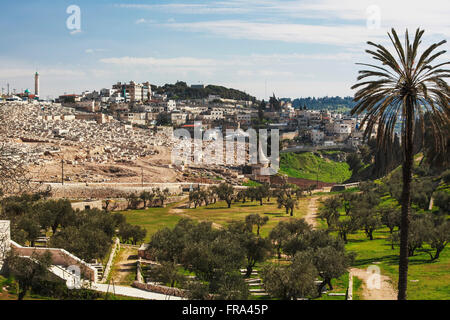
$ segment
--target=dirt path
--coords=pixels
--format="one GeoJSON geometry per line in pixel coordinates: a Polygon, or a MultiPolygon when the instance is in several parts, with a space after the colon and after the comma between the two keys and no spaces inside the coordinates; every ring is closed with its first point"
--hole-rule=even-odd
{"type": "Polygon", "coordinates": [[[175,208],[170,208],[169,211],[170,214],[184,214],[185,211],[179,207],[175,208]]]}
{"type": "Polygon", "coordinates": [[[384,275],[380,275],[380,289],[369,289],[367,285],[371,273],[369,273],[364,269],[359,269],[353,268],[349,270],[353,276],[358,278],[363,281],[362,288],[362,300],[397,300],[397,292],[394,288],[392,284],[392,279],[384,275]]]}
{"type": "Polygon", "coordinates": [[[119,256],[114,266],[114,271],[112,277],[116,284],[120,284],[131,285],[128,280],[128,279],[132,278],[132,274],[136,274],[136,265],[138,256],[137,255],[137,251],[138,250],[126,247],[122,247],[121,252],[120,250],[119,256]]]}
{"type": "Polygon", "coordinates": [[[318,207],[318,203],[317,203],[319,199],[318,197],[312,197],[311,199],[310,197],[307,214],[304,219],[308,224],[312,225],[313,228],[316,228],[318,224],[317,221],[318,207]]]}

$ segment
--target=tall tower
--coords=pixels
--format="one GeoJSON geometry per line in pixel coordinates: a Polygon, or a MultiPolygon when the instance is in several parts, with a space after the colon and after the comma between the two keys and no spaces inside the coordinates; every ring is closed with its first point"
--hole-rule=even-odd
{"type": "Polygon", "coordinates": [[[35,95],[38,96],[39,96],[39,75],[37,71],[35,74],[35,95]]]}

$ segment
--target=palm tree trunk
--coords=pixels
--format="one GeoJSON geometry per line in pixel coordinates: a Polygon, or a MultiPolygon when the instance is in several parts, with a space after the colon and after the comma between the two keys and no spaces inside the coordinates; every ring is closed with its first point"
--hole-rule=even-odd
{"type": "Polygon", "coordinates": [[[414,103],[408,98],[406,107],[407,111],[406,118],[406,129],[404,145],[404,151],[405,153],[403,167],[403,180],[401,220],[400,243],[399,277],[398,286],[398,300],[406,300],[407,296],[408,257],[408,242],[409,220],[411,201],[411,187],[413,163],[413,111],[414,103]]]}

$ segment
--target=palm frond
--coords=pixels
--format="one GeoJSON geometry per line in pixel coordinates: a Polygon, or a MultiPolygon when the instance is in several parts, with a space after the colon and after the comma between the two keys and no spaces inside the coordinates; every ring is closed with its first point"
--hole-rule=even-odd
{"type": "Polygon", "coordinates": [[[450,127],[450,91],[446,79],[450,77],[450,70],[444,69],[450,62],[444,62],[432,65],[434,61],[445,54],[445,50],[435,51],[444,44],[445,40],[432,44],[419,55],[419,49],[424,30],[417,29],[413,40],[411,43],[406,29],[404,45],[393,28],[388,34],[395,51],[395,55],[382,45],[371,42],[366,42],[373,48],[365,51],[382,65],[359,63],[358,64],[369,68],[359,71],[357,82],[351,89],[358,89],[354,96],[356,104],[351,113],[356,114],[365,114],[361,125],[365,127],[365,137],[369,136],[375,129],[377,134],[377,142],[380,147],[388,148],[393,140],[398,122],[401,121],[401,136],[405,137],[406,126],[404,124],[408,114],[412,115],[413,119],[422,130],[427,130],[424,126],[424,113],[430,114],[431,129],[440,142],[435,145],[440,147],[444,146],[446,128],[450,127]]]}

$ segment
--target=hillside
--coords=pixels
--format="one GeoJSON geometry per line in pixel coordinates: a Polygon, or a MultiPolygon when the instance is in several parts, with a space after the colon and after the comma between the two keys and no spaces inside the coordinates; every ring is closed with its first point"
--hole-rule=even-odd
{"type": "Polygon", "coordinates": [[[345,112],[351,110],[356,104],[351,97],[323,97],[319,98],[311,97],[306,98],[297,98],[292,101],[293,107],[299,109],[297,108],[302,108],[306,107],[309,110],[320,110],[325,109],[345,112]]]}
{"type": "Polygon", "coordinates": [[[325,153],[321,154],[316,154],[309,152],[303,153],[289,153],[281,154],[280,159],[280,173],[288,175],[290,177],[314,180],[318,179],[319,181],[331,183],[341,183],[349,179],[352,174],[348,164],[345,162],[338,162],[329,159],[325,153]]]}
{"type": "Polygon", "coordinates": [[[227,88],[222,86],[209,85],[204,88],[191,88],[185,82],[181,82],[181,81],[174,84],[166,84],[161,87],[152,86],[152,90],[157,93],[162,94],[162,93],[167,94],[170,99],[178,100],[201,99],[208,98],[209,95],[216,95],[221,97],[225,99],[242,100],[249,101],[256,101],[256,98],[244,92],[234,89],[227,88]]]}

